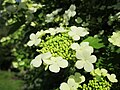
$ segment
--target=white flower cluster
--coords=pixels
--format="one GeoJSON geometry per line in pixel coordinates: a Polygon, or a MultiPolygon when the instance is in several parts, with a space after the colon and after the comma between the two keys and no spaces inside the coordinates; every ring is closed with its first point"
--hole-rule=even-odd
{"type": "Polygon", "coordinates": [[[116,80],[116,76],[117,75],[113,74],[110,75],[107,70],[103,68],[101,69],[98,68],[94,70],[90,73],[94,76],[102,76],[105,77],[106,75],[109,81],[115,83],[113,82],[118,82],[117,78],[116,80]]]}
{"type": "MultiPolygon", "coordinates": [[[[62,27],[52,28],[48,28],[50,29],[43,31],[42,29],[41,31],[36,33],[37,34],[32,33],[30,36],[30,41],[26,44],[29,46],[35,45],[36,46],[40,44],[42,36],[46,34],[50,34],[52,36],[59,33],[65,33],[69,35],[72,39],[69,39],[73,42],[74,42],[71,46],[70,45],[71,49],[76,51],[75,56],[77,61],[75,63],[75,67],[78,69],[82,69],[83,67],[86,72],[92,72],[90,73],[94,76],[101,76],[105,77],[105,76],[112,82],[118,82],[116,78],[115,74],[108,74],[107,70],[103,69],[95,69],[94,71],[94,67],[93,62],[94,64],[97,60],[97,58],[94,54],[93,56],[92,54],[94,51],[93,47],[89,45],[89,42],[81,42],[80,44],[76,43],[74,43],[81,39],[80,38],[85,36],[89,34],[88,29],[83,27],[71,26],[70,29],[71,30],[65,29],[62,27]]],[[[59,72],[61,68],[65,68],[68,67],[68,63],[69,64],[67,60],[62,58],[61,56],[53,57],[51,53],[50,52],[46,52],[48,53],[45,53],[38,55],[31,61],[31,65],[34,67],[39,67],[43,64],[42,63],[46,66],[45,69],[45,70],[48,69],[52,72],[57,73],[59,72]]],[[[68,79],[66,84],[66,82],[61,83],[60,88],[60,90],[76,90],[81,86],[79,85],[85,81],[85,77],[79,73],[75,73],[75,75],[71,75],[68,79]]],[[[76,14],[76,7],[75,5],[71,5],[67,11],[66,10],[63,16],[63,24],[67,25],[70,18],[75,16],[76,14]]],[[[114,32],[112,37],[108,39],[112,44],[114,41],[114,45],[120,45],[120,41],[119,35],[120,37],[120,32],[114,33],[116,32],[114,32]]],[[[58,14],[61,10],[62,9],[58,9],[54,11],[50,14],[47,14],[45,22],[47,22],[48,23],[53,21],[54,20],[54,16],[58,14]]]]}
{"type": "Polygon", "coordinates": [[[119,47],[120,47],[120,31],[116,31],[118,32],[113,32],[113,35],[108,39],[110,43],[111,42],[114,46],[115,45],[119,47]]]}
{"type": "Polygon", "coordinates": [[[80,37],[84,37],[86,35],[90,33],[87,31],[87,28],[80,27],[72,26],[70,27],[71,31],[68,32],[68,35],[72,37],[74,41],[75,40],[76,41],[80,39],[80,37]]]}
{"type": "Polygon", "coordinates": [[[92,52],[93,54],[93,47],[89,46],[89,43],[87,42],[83,42],[79,45],[78,43],[73,43],[71,46],[72,49],[76,51],[76,57],[78,60],[75,64],[76,68],[80,69],[84,68],[86,70],[84,71],[91,72],[94,68],[94,67],[92,63],[95,63],[97,59],[95,55],[91,55],[92,52]]]}
{"type": "Polygon", "coordinates": [[[68,61],[59,56],[60,57],[52,57],[52,55],[50,52],[46,52],[48,53],[41,54],[35,57],[36,58],[31,61],[31,65],[33,65],[35,67],[40,67],[43,61],[47,68],[48,67],[50,68],[48,69],[52,72],[57,73],[60,71],[60,68],[66,68],[68,65],[68,61]]]}
{"type": "Polygon", "coordinates": [[[45,22],[50,23],[48,22],[53,22],[54,18],[54,16],[58,14],[58,12],[59,12],[63,9],[57,9],[51,13],[46,15],[46,17],[45,22]]]}

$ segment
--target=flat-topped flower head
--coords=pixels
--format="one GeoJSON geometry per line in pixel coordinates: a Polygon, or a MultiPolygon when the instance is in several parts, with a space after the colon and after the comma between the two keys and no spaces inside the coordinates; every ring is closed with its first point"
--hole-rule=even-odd
{"type": "Polygon", "coordinates": [[[41,39],[39,37],[38,31],[35,35],[33,32],[30,36],[30,41],[26,44],[29,46],[33,46],[33,45],[37,46],[41,41],[41,39]]]}
{"type": "Polygon", "coordinates": [[[85,35],[89,34],[89,33],[86,28],[81,27],[71,26],[70,30],[71,29],[72,30],[68,32],[69,36],[70,36],[74,39],[73,40],[77,41],[80,40],[80,37],[84,37],[85,35]]]}
{"type": "Polygon", "coordinates": [[[120,31],[116,32],[113,32],[113,36],[112,34],[111,38],[108,39],[110,43],[111,42],[114,46],[115,45],[119,47],[120,47],[120,31]]]}
{"type": "Polygon", "coordinates": [[[51,57],[50,62],[52,63],[48,63],[51,65],[49,65],[49,69],[51,72],[58,73],[60,70],[60,68],[66,68],[68,65],[68,61],[64,59],[61,57],[51,57]]]}
{"type": "Polygon", "coordinates": [[[89,72],[93,70],[94,68],[93,64],[91,63],[95,63],[97,59],[95,55],[91,55],[91,53],[86,51],[87,50],[83,51],[85,50],[81,51],[77,53],[76,52],[76,57],[78,60],[75,64],[76,68],[80,69],[84,68],[85,70],[85,71],[89,72]]]}
{"type": "Polygon", "coordinates": [[[61,83],[60,88],[60,90],[78,90],[79,84],[75,82],[76,81],[72,78],[69,78],[66,84],[66,82],[61,83]]]}
{"type": "Polygon", "coordinates": [[[114,83],[114,82],[118,82],[117,78],[116,80],[116,75],[114,74],[109,75],[111,74],[107,74],[107,77],[109,80],[110,81],[114,83]]]}

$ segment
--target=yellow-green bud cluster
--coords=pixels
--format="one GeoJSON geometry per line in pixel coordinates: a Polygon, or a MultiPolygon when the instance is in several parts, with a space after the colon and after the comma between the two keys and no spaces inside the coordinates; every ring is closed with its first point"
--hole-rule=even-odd
{"type": "Polygon", "coordinates": [[[73,51],[70,47],[73,41],[68,35],[67,33],[61,33],[63,34],[58,34],[54,36],[47,36],[44,41],[43,39],[40,45],[40,47],[42,47],[41,51],[40,49],[39,51],[42,53],[51,52],[53,56],[60,56],[67,60],[73,60],[75,57],[75,51],[73,51]]]}
{"type": "Polygon", "coordinates": [[[101,77],[101,81],[98,81],[95,77],[93,80],[89,80],[89,81],[88,85],[84,84],[83,85],[82,89],[83,87],[83,90],[110,90],[111,84],[102,78],[101,77]]]}

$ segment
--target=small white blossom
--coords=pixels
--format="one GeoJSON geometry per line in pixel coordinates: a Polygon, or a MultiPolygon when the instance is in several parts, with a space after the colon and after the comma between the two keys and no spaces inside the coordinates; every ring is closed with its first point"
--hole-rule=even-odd
{"type": "Polygon", "coordinates": [[[119,47],[120,47],[120,31],[116,32],[113,32],[113,35],[108,39],[110,43],[111,42],[114,46],[115,45],[119,47]]]}
{"type": "Polygon", "coordinates": [[[57,27],[56,30],[57,33],[62,33],[67,31],[62,27],[57,27]]]}
{"type": "Polygon", "coordinates": [[[41,30],[42,31],[39,31],[35,34],[40,37],[40,38],[45,35],[45,31],[41,30]]]}
{"type": "Polygon", "coordinates": [[[91,72],[92,75],[94,76],[98,75],[96,76],[105,76],[103,77],[107,76],[108,72],[107,70],[103,68],[101,69],[98,68],[92,71],[91,72]]]}
{"type": "Polygon", "coordinates": [[[80,49],[80,45],[77,43],[73,43],[71,46],[72,49],[75,50],[79,50],[80,49]]]}
{"type": "Polygon", "coordinates": [[[81,42],[80,45],[77,43],[73,43],[71,46],[72,49],[76,51],[76,54],[82,51],[87,51],[85,52],[93,53],[93,51],[94,51],[92,46],[89,46],[89,42],[81,42]]]}
{"type": "Polygon", "coordinates": [[[33,32],[30,36],[30,41],[26,44],[29,46],[35,45],[36,46],[41,42],[41,38],[40,40],[38,33],[34,34],[33,32]]]}
{"type": "Polygon", "coordinates": [[[49,29],[44,32],[46,33],[50,33],[51,35],[55,35],[57,33],[56,29],[52,28],[49,28],[49,29]]]}
{"type": "Polygon", "coordinates": [[[59,12],[63,9],[57,9],[55,10],[51,13],[46,15],[45,23],[46,21],[48,23],[53,21],[56,14],[57,16],[58,12],[59,12]]]}
{"type": "Polygon", "coordinates": [[[51,57],[52,56],[50,52],[46,52],[48,53],[41,54],[36,56],[35,59],[34,58],[31,62],[31,66],[32,65],[35,67],[40,67],[41,63],[42,65],[42,60],[45,62],[49,62],[49,60],[51,57]]]}
{"type": "Polygon", "coordinates": [[[75,64],[76,68],[80,69],[84,68],[85,70],[85,71],[89,72],[93,70],[94,68],[93,64],[91,63],[95,63],[97,59],[95,55],[91,55],[91,53],[90,52],[82,51],[78,51],[80,52],[76,53],[76,57],[78,60],[75,64]]]}
{"type": "Polygon", "coordinates": [[[114,83],[114,82],[118,82],[117,78],[116,80],[116,75],[114,74],[109,75],[111,74],[107,74],[107,77],[109,80],[110,81],[114,83]]]}
{"type": "Polygon", "coordinates": [[[80,40],[80,37],[84,37],[85,35],[89,34],[89,33],[86,28],[81,27],[71,26],[70,30],[71,29],[72,30],[68,32],[69,36],[70,36],[74,39],[72,40],[78,41],[76,40],[80,40]]]}
{"type": "Polygon", "coordinates": [[[61,83],[60,88],[60,90],[79,90],[77,89],[79,86],[79,84],[75,82],[76,81],[72,78],[69,78],[66,84],[66,82],[61,83]]]}
{"type": "Polygon", "coordinates": [[[77,72],[76,71],[75,75],[68,76],[70,77],[68,78],[73,78],[75,81],[76,82],[80,84],[84,82],[85,81],[85,77],[79,73],[77,72]]]}
{"type": "Polygon", "coordinates": [[[70,18],[75,16],[76,15],[76,11],[74,10],[76,10],[76,6],[75,5],[71,5],[68,10],[66,10],[63,16],[64,19],[63,22],[66,26],[67,25],[69,24],[68,20],[69,22],[70,18]]]}
{"type": "Polygon", "coordinates": [[[51,57],[51,62],[49,66],[49,70],[52,72],[57,73],[60,71],[60,68],[66,68],[68,65],[68,61],[64,59],[61,57],[51,57]]]}

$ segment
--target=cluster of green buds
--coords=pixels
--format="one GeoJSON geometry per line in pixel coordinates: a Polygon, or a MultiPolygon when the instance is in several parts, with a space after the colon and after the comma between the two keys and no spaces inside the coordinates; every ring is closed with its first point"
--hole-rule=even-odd
{"type": "Polygon", "coordinates": [[[93,80],[89,80],[88,84],[86,85],[87,84],[83,84],[82,90],[110,90],[111,84],[107,81],[102,78],[101,79],[99,82],[95,77],[93,80]]]}
{"type": "Polygon", "coordinates": [[[49,36],[45,38],[47,39],[43,40],[42,41],[40,45],[41,48],[42,46],[42,49],[41,50],[37,50],[41,53],[45,53],[50,51],[51,52],[53,56],[60,56],[67,60],[73,60],[74,57],[75,59],[75,51],[73,51],[70,47],[73,41],[68,35],[67,33],[62,33],[64,34],[59,34],[53,37],[54,36],[49,36]]]}

